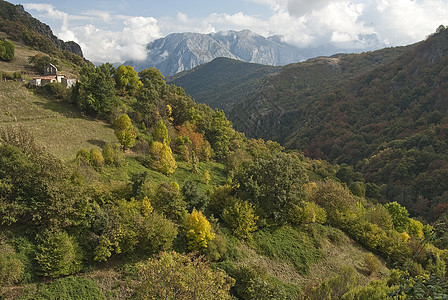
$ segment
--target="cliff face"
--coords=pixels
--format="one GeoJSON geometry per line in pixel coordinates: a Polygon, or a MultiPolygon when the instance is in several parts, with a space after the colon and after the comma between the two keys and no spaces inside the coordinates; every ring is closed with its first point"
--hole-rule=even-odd
{"type": "Polygon", "coordinates": [[[57,38],[53,33],[50,27],[38,20],[33,17],[29,13],[25,11],[23,5],[14,5],[8,2],[4,1],[0,1],[0,18],[7,21],[19,23],[23,25],[30,30],[43,36],[49,39],[58,49],[62,50],[66,50],[71,52],[83,58],[83,53],[81,47],[76,43],[72,41],[65,42],[57,38]]]}

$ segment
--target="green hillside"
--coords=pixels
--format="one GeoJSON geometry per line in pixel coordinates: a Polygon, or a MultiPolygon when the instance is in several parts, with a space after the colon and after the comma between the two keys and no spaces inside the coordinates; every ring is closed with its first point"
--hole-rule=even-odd
{"type": "MultiPolygon", "coordinates": [[[[410,217],[407,209],[395,201],[384,205],[378,202],[380,187],[363,179],[361,174],[348,167],[310,158],[297,151],[287,151],[277,142],[249,139],[235,130],[223,112],[195,102],[182,88],[166,83],[159,70],[152,68],[137,73],[129,66],[95,65],[88,63],[73,67],[73,61],[45,51],[63,70],[80,79],[75,86],[68,89],[58,82],[31,89],[25,86],[35,67],[24,56],[36,57],[35,51],[16,41],[15,59],[0,66],[3,80],[0,84],[0,299],[332,299],[445,299],[447,295],[446,268],[448,253],[444,237],[448,228],[442,221],[430,224],[410,217]]],[[[318,59],[324,65],[334,65],[333,59],[318,59]]],[[[395,50],[385,50],[384,60],[392,57],[395,50]]],[[[333,70],[324,76],[331,81],[333,70]]],[[[353,69],[364,68],[358,63],[353,69]]]]}

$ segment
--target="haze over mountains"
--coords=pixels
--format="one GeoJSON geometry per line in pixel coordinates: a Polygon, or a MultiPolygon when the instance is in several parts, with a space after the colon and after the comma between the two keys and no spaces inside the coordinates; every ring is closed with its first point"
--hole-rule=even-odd
{"type": "MultiPolygon", "coordinates": [[[[240,31],[224,31],[216,33],[205,34],[195,33],[174,33],[152,42],[147,45],[148,55],[145,61],[129,61],[124,64],[131,64],[138,71],[145,68],[154,67],[161,70],[162,74],[166,76],[170,76],[182,71],[190,69],[202,64],[209,62],[218,57],[224,57],[254,63],[275,66],[279,66],[301,61],[314,57],[324,55],[330,55],[339,52],[352,52],[355,50],[345,49],[337,49],[331,46],[315,48],[300,48],[283,42],[281,36],[273,36],[266,38],[249,30],[244,30],[240,31]]],[[[374,36],[364,37],[368,42],[369,48],[378,48],[377,42],[374,36]]]]}

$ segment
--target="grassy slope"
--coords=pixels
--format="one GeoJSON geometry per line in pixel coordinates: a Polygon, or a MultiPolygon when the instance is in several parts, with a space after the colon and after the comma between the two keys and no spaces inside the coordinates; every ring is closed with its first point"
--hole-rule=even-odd
{"type": "Polygon", "coordinates": [[[117,142],[113,130],[109,125],[104,122],[83,116],[72,107],[66,103],[54,101],[33,93],[33,91],[26,88],[25,84],[20,82],[2,82],[0,85],[0,127],[15,126],[22,126],[33,134],[40,145],[45,147],[53,154],[64,159],[69,160],[74,158],[77,150],[81,148],[91,148],[95,145],[101,145],[107,142],[117,142]]]}

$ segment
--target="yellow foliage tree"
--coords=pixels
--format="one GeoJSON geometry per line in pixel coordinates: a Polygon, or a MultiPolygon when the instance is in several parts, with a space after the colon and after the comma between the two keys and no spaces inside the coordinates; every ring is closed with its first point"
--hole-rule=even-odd
{"type": "Polygon", "coordinates": [[[153,165],[155,169],[167,175],[171,174],[176,170],[177,166],[175,159],[172,154],[172,150],[167,143],[163,143],[156,141],[154,141],[151,147],[151,153],[154,157],[153,165]]]}
{"type": "Polygon", "coordinates": [[[185,228],[188,241],[188,248],[193,251],[201,250],[207,248],[208,242],[214,239],[215,235],[211,231],[211,226],[209,222],[203,214],[195,209],[194,208],[191,214],[187,215],[185,228]]]}
{"type": "Polygon", "coordinates": [[[115,134],[120,143],[123,145],[124,149],[127,149],[133,146],[136,138],[137,137],[137,133],[133,125],[132,124],[131,120],[127,114],[123,114],[115,120],[115,134]]]}
{"type": "Polygon", "coordinates": [[[153,210],[153,208],[150,202],[150,201],[146,195],[142,200],[141,205],[141,209],[143,216],[148,217],[152,214],[153,210]]]}
{"type": "Polygon", "coordinates": [[[203,174],[203,178],[202,178],[204,183],[207,185],[208,185],[211,179],[211,178],[210,174],[208,170],[205,170],[203,174]]]}

